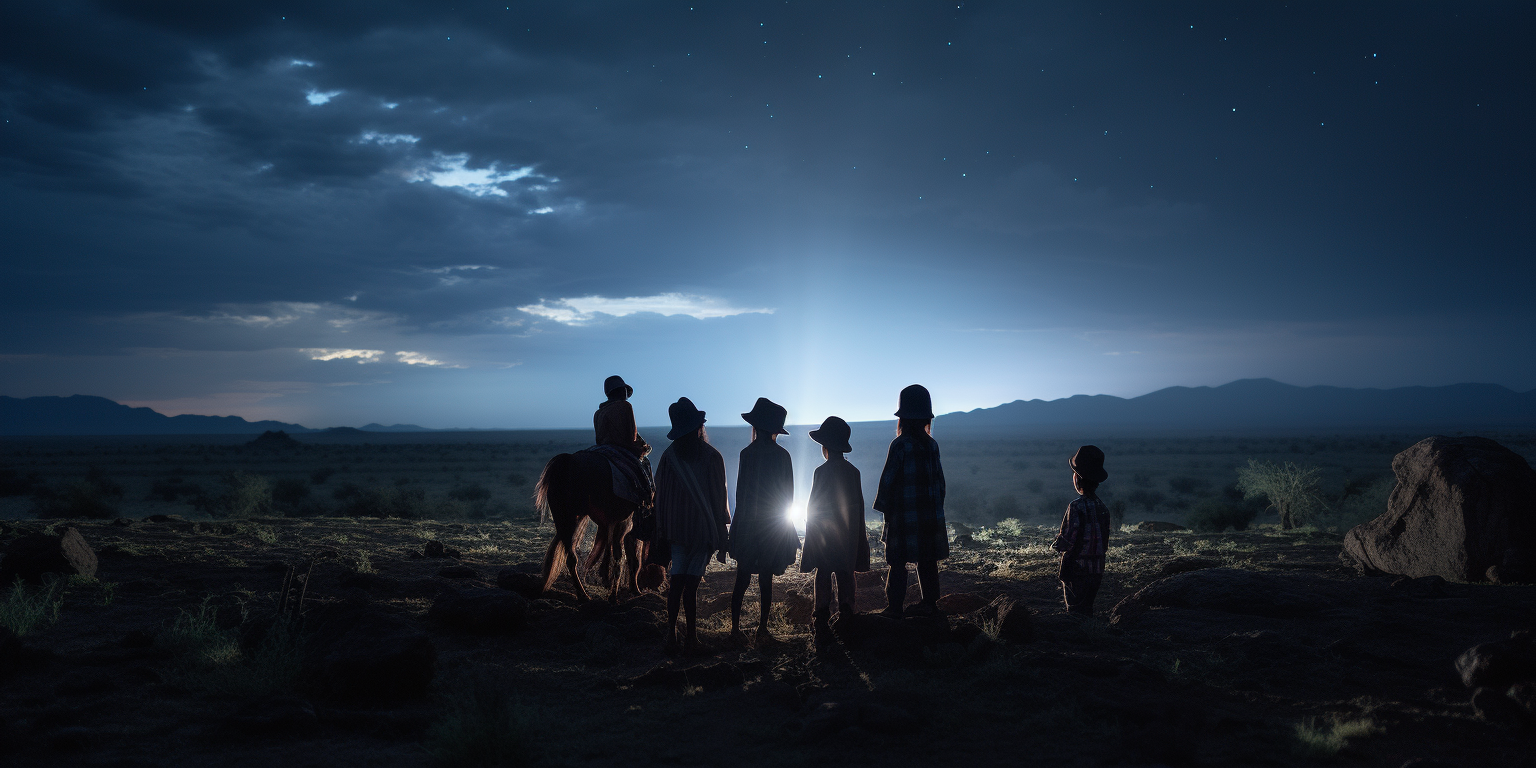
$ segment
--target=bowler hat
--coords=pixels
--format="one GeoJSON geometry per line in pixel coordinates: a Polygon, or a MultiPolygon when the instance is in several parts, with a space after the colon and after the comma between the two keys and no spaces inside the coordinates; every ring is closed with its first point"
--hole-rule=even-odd
{"type": "Polygon", "coordinates": [[[851,433],[851,428],[845,420],[835,416],[831,416],[824,420],[820,428],[811,431],[809,435],[813,440],[827,448],[830,452],[845,453],[852,452],[849,440],[851,433]]]}
{"type": "Polygon", "coordinates": [[[932,410],[931,397],[929,391],[923,386],[915,384],[907,387],[902,390],[899,397],[899,408],[895,414],[898,418],[909,419],[930,419],[934,417],[932,410]]]}
{"type": "Polygon", "coordinates": [[[741,414],[742,418],[748,423],[761,432],[772,434],[790,434],[782,428],[787,417],[787,409],[765,398],[759,397],[750,412],[741,414]]]}
{"type": "Polygon", "coordinates": [[[1103,466],[1105,458],[1103,451],[1097,447],[1092,445],[1080,446],[1077,452],[1069,461],[1069,465],[1077,475],[1092,483],[1102,483],[1109,477],[1103,466]]]}
{"type": "Polygon", "coordinates": [[[670,405],[668,411],[672,427],[667,436],[668,440],[673,440],[696,431],[701,426],[706,423],[705,412],[700,410],[686,397],[682,397],[676,402],[670,405]]]}
{"type": "Polygon", "coordinates": [[[610,395],[616,390],[622,388],[625,392],[626,399],[633,395],[633,389],[623,380],[621,376],[614,375],[606,378],[604,382],[603,388],[605,396],[610,395]]]}

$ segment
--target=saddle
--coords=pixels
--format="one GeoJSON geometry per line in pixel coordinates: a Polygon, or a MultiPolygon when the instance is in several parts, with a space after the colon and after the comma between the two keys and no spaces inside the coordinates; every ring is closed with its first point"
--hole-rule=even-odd
{"type": "Polygon", "coordinates": [[[600,444],[588,448],[584,452],[597,454],[607,460],[612,472],[612,489],[615,496],[634,504],[643,511],[647,510],[652,506],[654,497],[654,482],[649,461],[619,446],[600,444]]]}

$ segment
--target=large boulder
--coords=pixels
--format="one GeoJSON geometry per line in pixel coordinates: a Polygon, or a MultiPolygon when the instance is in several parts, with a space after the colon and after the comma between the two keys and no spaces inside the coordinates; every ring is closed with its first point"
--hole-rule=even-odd
{"type": "Polygon", "coordinates": [[[61,535],[29,534],[18,538],[7,545],[0,563],[0,585],[8,586],[18,578],[33,583],[40,582],[44,574],[93,576],[97,573],[98,562],[96,554],[75,528],[67,527],[61,535]]]}
{"type": "Polygon", "coordinates": [[[1362,571],[1421,577],[1435,575],[1454,581],[1481,581],[1493,567],[1500,581],[1536,581],[1536,473],[1522,456],[1485,437],[1428,437],[1393,458],[1396,482],[1384,514],[1347,532],[1341,559],[1362,571]]]}

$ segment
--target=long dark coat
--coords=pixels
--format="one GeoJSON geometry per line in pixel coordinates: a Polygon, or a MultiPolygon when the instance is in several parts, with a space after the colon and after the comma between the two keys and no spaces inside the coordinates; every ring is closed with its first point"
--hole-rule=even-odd
{"type": "Polygon", "coordinates": [[[949,556],[949,547],[944,510],[946,487],[937,443],[930,435],[919,433],[900,435],[891,443],[873,507],[885,515],[882,539],[885,543],[887,564],[898,564],[941,560],[949,556]]]}
{"type": "Polygon", "coordinates": [[[800,570],[807,573],[818,568],[832,572],[870,570],[870,549],[864,521],[865,506],[859,470],[838,453],[815,470],[807,511],[806,534],[800,570]]]}
{"type": "Polygon", "coordinates": [[[729,553],[737,562],[738,570],[745,573],[782,575],[795,560],[800,541],[788,513],[794,498],[794,483],[791,456],[785,449],[770,440],[756,440],[741,451],[738,475],[735,511],[730,530],[729,553]]]}

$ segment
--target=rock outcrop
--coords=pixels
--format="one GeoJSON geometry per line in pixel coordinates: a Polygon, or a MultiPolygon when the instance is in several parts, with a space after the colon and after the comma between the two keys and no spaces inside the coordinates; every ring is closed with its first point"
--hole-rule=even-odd
{"type": "Polygon", "coordinates": [[[1384,514],[1347,532],[1341,560],[1361,571],[1420,577],[1434,575],[1456,581],[1480,581],[1489,578],[1490,568],[1499,582],[1536,582],[1536,474],[1524,458],[1492,440],[1475,437],[1454,438],[1438,436],[1426,438],[1393,458],[1396,483],[1384,514]]]}
{"type": "Polygon", "coordinates": [[[0,563],[0,585],[8,586],[17,579],[35,583],[40,582],[44,574],[93,576],[97,573],[98,562],[96,554],[75,528],[67,527],[60,536],[35,532],[18,538],[7,545],[0,563]]]}

